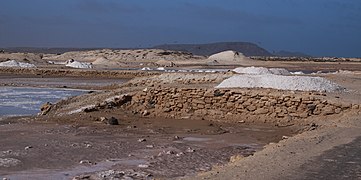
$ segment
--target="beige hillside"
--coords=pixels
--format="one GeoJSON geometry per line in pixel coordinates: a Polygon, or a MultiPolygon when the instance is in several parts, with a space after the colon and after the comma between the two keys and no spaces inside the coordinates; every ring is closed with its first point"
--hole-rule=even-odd
{"type": "Polygon", "coordinates": [[[154,49],[148,49],[126,50],[118,50],[102,49],[104,50],[80,51],[69,52],[59,55],[46,55],[45,59],[52,60],[61,60],[65,61],[71,59],[88,62],[93,62],[98,64],[101,63],[110,63],[111,61],[124,62],[156,62],[161,60],[172,61],[182,61],[192,59],[204,59],[204,57],[198,56],[193,56],[192,54],[183,52],[175,51],[169,51],[154,49]],[[99,58],[104,58],[100,60],[99,58]],[[106,59],[107,61],[103,60],[106,59]]]}
{"type": "Polygon", "coordinates": [[[10,60],[14,60],[18,62],[28,63],[37,64],[42,64],[47,63],[42,59],[43,55],[42,54],[28,53],[0,53],[0,62],[2,62],[10,60]]]}

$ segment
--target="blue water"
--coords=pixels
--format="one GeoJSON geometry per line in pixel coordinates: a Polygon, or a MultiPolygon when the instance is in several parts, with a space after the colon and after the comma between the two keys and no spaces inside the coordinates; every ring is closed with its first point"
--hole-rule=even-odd
{"type": "Polygon", "coordinates": [[[37,114],[40,110],[41,105],[47,102],[54,103],[62,99],[69,98],[67,97],[75,96],[86,93],[88,91],[80,90],[59,89],[53,88],[35,88],[13,87],[0,87],[0,117],[5,116],[11,116],[32,115],[37,114]]]}

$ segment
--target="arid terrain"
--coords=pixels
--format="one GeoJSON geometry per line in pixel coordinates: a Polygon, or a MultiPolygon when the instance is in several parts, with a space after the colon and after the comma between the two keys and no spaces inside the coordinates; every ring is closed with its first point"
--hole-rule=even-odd
{"type": "MultiPolygon", "coordinates": [[[[97,50],[66,52],[62,54],[12,53],[0,53],[0,87],[54,88],[87,90],[81,95],[43,104],[39,109],[39,113],[31,116],[0,117],[0,177],[7,179],[267,179],[304,179],[311,169],[316,169],[314,175],[327,167],[320,165],[316,168],[308,168],[315,164],[314,160],[335,162],[333,149],[352,142],[360,136],[361,120],[361,62],[358,58],[330,60],[326,58],[321,60],[284,58],[274,59],[247,57],[238,52],[226,51],[210,56],[196,56],[190,53],[177,51],[153,49],[133,50],[97,50]]],[[[341,167],[351,164],[357,166],[361,165],[359,160],[337,164],[341,167]]],[[[357,173],[352,178],[361,178],[361,174],[357,173]]]]}

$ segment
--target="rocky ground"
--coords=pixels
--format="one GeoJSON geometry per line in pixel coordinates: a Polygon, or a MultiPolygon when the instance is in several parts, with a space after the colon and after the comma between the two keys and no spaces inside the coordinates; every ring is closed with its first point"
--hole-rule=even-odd
{"type": "MultiPolygon", "coordinates": [[[[324,167],[318,167],[319,171],[310,173],[310,166],[318,159],[337,159],[332,157],[333,148],[350,142],[353,149],[359,141],[351,142],[358,137],[360,128],[361,80],[360,76],[361,64],[357,62],[300,62],[256,61],[252,64],[270,67],[284,67],[289,70],[318,71],[353,70],[317,75],[333,81],[345,87],[347,91],[333,92],[303,92],[266,89],[217,90],[213,88],[224,80],[232,76],[233,72],[201,73],[167,73],[155,71],[126,71],[122,70],[57,68],[61,65],[48,65],[44,67],[28,69],[1,68],[0,85],[5,86],[20,86],[81,88],[98,90],[90,93],[53,104],[44,105],[40,116],[0,119],[0,144],[0,177],[12,179],[129,179],[177,178],[194,179],[286,179],[309,177],[322,171],[324,167]],[[88,85],[82,85],[78,82],[84,82],[88,85]]],[[[125,56],[129,59],[142,63],[144,57],[165,52],[131,51],[99,51],[82,53],[71,53],[60,55],[49,55],[33,59],[61,61],[73,57],[77,58],[82,57],[86,62],[95,61],[94,54],[109,60],[115,57],[125,56]]],[[[197,63],[203,61],[198,59],[196,64],[182,64],[179,68],[225,68],[233,69],[233,65],[221,66],[212,66],[197,63]]],[[[176,55],[189,60],[189,54],[165,53],[166,57],[176,55]]],[[[159,58],[153,58],[150,62],[155,62],[159,58]]],[[[143,67],[138,63],[137,68],[143,67]]]]}

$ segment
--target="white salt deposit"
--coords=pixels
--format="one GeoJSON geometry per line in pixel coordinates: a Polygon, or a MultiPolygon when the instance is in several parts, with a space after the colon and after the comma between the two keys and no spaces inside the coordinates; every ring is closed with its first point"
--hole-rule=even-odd
{"type": "Polygon", "coordinates": [[[48,64],[55,64],[60,65],[64,65],[68,62],[58,62],[52,61],[48,61],[48,64]]]}
{"type": "Polygon", "coordinates": [[[343,89],[342,87],[326,79],[320,77],[298,76],[285,76],[279,75],[268,74],[264,75],[239,75],[233,76],[225,80],[215,88],[267,88],[283,90],[290,90],[311,91],[324,91],[329,92],[338,91],[343,89]]]}
{"type": "Polygon", "coordinates": [[[295,72],[291,72],[291,74],[296,75],[304,75],[305,73],[301,71],[297,71],[295,72]]]}
{"type": "Polygon", "coordinates": [[[85,109],[97,107],[94,105],[87,105],[89,106],[85,106],[78,109],[73,110],[69,112],[68,113],[68,114],[72,114],[79,113],[85,110],[85,109]]]}
{"type": "Polygon", "coordinates": [[[219,62],[220,61],[235,61],[244,60],[248,60],[248,58],[246,57],[241,53],[234,51],[226,51],[222,52],[209,56],[208,60],[215,60],[219,62]]]}
{"type": "Polygon", "coordinates": [[[160,71],[165,71],[165,68],[163,67],[158,67],[157,70],[160,71]]]}
{"type": "Polygon", "coordinates": [[[148,67],[145,67],[140,70],[144,71],[152,71],[152,69],[148,67]]]}
{"type": "Polygon", "coordinates": [[[242,74],[248,74],[259,75],[268,74],[285,75],[290,75],[290,72],[287,70],[283,68],[270,68],[270,69],[262,67],[257,67],[251,66],[253,67],[241,67],[231,70],[234,72],[242,74]]]}
{"type": "Polygon", "coordinates": [[[287,70],[283,68],[270,68],[269,70],[272,74],[279,75],[291,75],[291,73],[287,70]]]}
{"type": "Polygon", "coordinates": [[[93,68],[91,63],[81,62],[73,60],[69,60],[67,61],[65,66],[70,67],[84,69],[89,69],[93,68]]]}
{"type": "Polygon", "coordinates": [[[0,67],[14,67],[29,68],[33,68],[37,67],[33,64],[27,63],[18,62],[14,60],[11,60],[3,62],[0,63],[0,67]]]}

